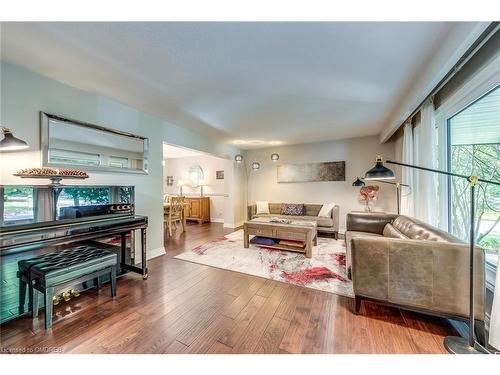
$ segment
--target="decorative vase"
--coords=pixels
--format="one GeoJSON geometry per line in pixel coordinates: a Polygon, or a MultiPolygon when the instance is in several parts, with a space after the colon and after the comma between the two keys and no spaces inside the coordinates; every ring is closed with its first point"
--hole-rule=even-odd
{"type": "Polygon", "coordinates": [[[372,212],[371,208],[369,204],[369,201],[365,201],[365,212],[369,213],[372,212]]]}
{"type": "Polygon", "coordinates": [[[365,204],[365,212],[369,213],[373,211],[372,210],[370,206],[370,203],[377,200],[378,193],[379,189],[379,186],[375,185],[370,185],[362,187],[361,187],[360,191],[359,200],[365,204]]]}

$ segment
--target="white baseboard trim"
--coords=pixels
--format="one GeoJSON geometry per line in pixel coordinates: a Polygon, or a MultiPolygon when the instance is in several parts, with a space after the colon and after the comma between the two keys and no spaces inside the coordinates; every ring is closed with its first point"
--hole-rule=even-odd
{"type": "Polygon", "coordinates": [[[146,251],[146,259],[149,260],[166,254],[164,247],[159,247],[161,248],[151,249],[146,251]]]}
{"type": "Polygon", "coordinates": [[[222,218],[211,218],[210,221],[216,223],[224,223],[224,219],[222,218]]]}
{"type": "Polygon", "coordinates": [[[244,222],[242,220],[241,222],[233,223],[224,223],[224,228],[230,228],[232,229],[237,228],[243,225],[244,222]]]}

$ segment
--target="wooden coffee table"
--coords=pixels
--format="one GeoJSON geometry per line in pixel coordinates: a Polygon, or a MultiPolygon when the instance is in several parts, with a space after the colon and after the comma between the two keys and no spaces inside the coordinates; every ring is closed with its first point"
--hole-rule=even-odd
{"type": "Polygon", "coordinates": [[[252,235],[267,237],[274,239],[300,241],[304,242],[304,247],[296,247],[282,244],[264,245],[268,248],[304,253],[307,258],[312,258],[312,247],[317,245],[317,226],[315,222],[299,221],[293,221],[290,223],[282,223],[270,222],[270,218],[257,218],[244,222],[244,247],[249,248],[249,236],[252,235]]]}

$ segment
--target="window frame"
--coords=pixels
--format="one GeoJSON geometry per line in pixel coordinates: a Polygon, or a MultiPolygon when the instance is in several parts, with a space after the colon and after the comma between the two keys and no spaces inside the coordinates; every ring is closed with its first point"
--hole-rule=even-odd
{"type": "MultiPolygon", "coordinates": [[[[452,172],[451,167],[451,151],[452,147],[451,142],[451,121],[453,118],[469,108],[490,94],[496,90],[500,88],[500,83],[488,91],[478,98],[456,113],[450,117],[446,119],[446,132],[447,146],[446,144],[447,164],[446,169],[448,172],[452,172]]],[[[452,177],[450,176],[446,176],[447,180],[447,186],[446,184],[447,194],[447,231],[451,233],[452,232],[451,223],[452,210],[451,207],[451,192],[450,194],[452,177]]]]}
{"type": "MultiPolygon", "coordinates": [[[[449,171],[451,160],[449,151],[451,150],[450,143],[449,120],[457,114],[461,112],[500,86],[500,59],[499,55],[480,69],[471,77],[454,93],[435,110],[435,123],[438,133],[438,164],[440,169],[449,171]]],[[[450,193],[450,188],[451,180],[449,176],[439,174],[438,178],[439,190],[439,227],[444,230],[450,232],[451,204],[450,193]]]]}

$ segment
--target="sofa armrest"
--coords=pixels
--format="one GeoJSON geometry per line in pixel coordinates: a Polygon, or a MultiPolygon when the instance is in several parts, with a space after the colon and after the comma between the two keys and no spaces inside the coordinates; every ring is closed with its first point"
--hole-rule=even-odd
{"type": "Polygon", "coordinates": [[[352,231],[367,232],[382,235],[385,225],[392,222],[398,215],[392,214],[361,213],[348,213],[346,219],[346,231],[352,231]]]}
{"type": "Polygon", "coordinates": [[[335,205],[331,212],[333,223],[333,230],[337,232],[339,231],[340,212],[340,207],[339,205],[335,205]]]}
{"type": "MultiPolygon", "coordinates": [[[[379,300],[394,304],[406,306],[464,318],[468,316],[469,306],[469,246],[465,243],[457,243],[389,238],[383,237],[358,237],[351,240],[353,288],[355,295],[379,300]]],[[[478,320],[484,320],[484,250],[476,246],[475,259],[475,312],[478,320]]]]}
{"type": "Polygon", "coordinates": [[[257,208],[256,204],[251,204],[253,205],[248,205],[247,210],[247,220],[251,220],[256,213],[257,212],[257,208]]]}

